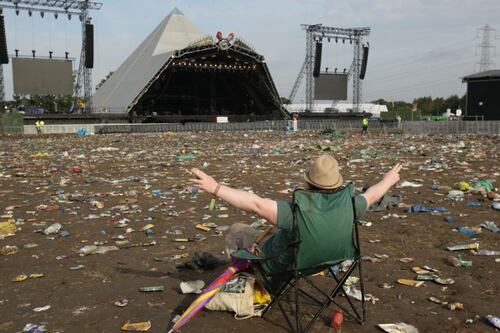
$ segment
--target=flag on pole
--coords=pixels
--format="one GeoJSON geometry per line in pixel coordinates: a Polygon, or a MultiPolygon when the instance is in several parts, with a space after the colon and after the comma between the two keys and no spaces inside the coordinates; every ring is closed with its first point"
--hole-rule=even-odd
{"type": "Polygon", "coordinates": [[[183,326],[192,318],[215,296],[231,277],[235,275],[235,274],[248,268],[251,261],[233,258],[230,266],[200,294],[184,312],[174,325],[168,332],[169,333],[177,332],[183,326]]]}

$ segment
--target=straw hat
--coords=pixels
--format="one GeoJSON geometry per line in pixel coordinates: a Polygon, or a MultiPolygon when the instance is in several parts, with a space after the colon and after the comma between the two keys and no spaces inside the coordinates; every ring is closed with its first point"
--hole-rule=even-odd
{"type": "Polygon", "coordinates": [[[315,160],[308,170],[304,174],[304,178],[306,182],[318,188],[325,189],[334,189],[341,186],[343,184],[343,180],[342,176],[339,171],[338,162],[332,156],[328,155],[322,155],[315,160]]]}

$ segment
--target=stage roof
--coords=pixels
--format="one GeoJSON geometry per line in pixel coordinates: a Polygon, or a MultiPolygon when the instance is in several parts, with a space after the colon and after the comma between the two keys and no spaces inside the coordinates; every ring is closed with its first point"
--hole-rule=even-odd
{"type": "Polygon", "coordinates": [[[101,109],[105,108],[117,111],[121,110],[125,112],[139,94],[144,88],[155,76],[172,55],[173,51],[182,49],[195,42],[207,36],[207,34],[202,33],[179,9],[175,8],[171,12],[137,48],[113,74],[106,81],[95,93],[93,99],[93,104],[94,108],[101,109]]]}

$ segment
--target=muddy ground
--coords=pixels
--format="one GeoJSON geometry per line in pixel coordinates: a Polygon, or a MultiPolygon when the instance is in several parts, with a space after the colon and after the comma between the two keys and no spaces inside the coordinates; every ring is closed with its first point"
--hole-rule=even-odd
{"type": "MultiPolygon", "coordinates": [[[[403,195],[403,204],[390,210],[367,213],[363,219],[373,225],[361,227],[362,253],[367,256],[383,258],[378,262],[364,261],[366,291],[381,299],[374,304],[367,302],[367,322],[362,326],[346,318],[342,332],[377,332],[379,323],[405,322],[418,328],[420,332],[494,332],[484,318],[487,314],[499,315],[500,264],[494,256],[475,256],[470,251],[448,252],[446,246],[478,242],[481,249],[500,250],[498,235],[483,228],[481,234],[471,236],[454,231],[457,226],[476,226],[486,221],[500,222],[499,212],[491,208],[492,201],[480,194],[465,193],[463,201],[453,201],[447,198],[448,191],[462,181],[470,183],[488,179],[499,185],[499,137],[464,136],[460,137],[384,135],[371,134],[367,139],[356,135],[327,135],[314,132],[304,132],[291,135],[277,132],[235,132],[230,133],[175,133],[132,135],[6,137],[0,138],[0,211],[5,222],[11,214],[17,225],[16,235],[0,240],[0,247],[17,245],[18,253],[0,256],[0,332],[20,332],[27,323],[44,324],[48,332],[118,332],[126,321],[138,322],[150,320],[153,326],[148,332],[167,332],[173,317],[187,307],[194,296],[180,294],[179,282],[199,278],[209,283],[224,267],[208,271],[175,268],[180,264],[189,261],[195,252],[207,251],[223,259],[224,238],[214,230],[204,232],[195,228],[198,223],[213,222],[220,226],[228,226],[235,222],[254,223],[258,218],[233,209],[209,211],[207,207],[210,197],[207,193],[194,193],[189,186],[186,168],[206,166],[205,170],[219,181],[275,199],[290,200],[291,190],[302,182],[302,175],[310,160],[325,151],[338,158],[345,179],[353,180],[358,188],[375,183],[395,162],[405,163],[400,180],[421,183],[422,187],[393,188],[389,193],[403,195]],[[429,281],[417,288],[398,284],[396,279],[417,277],[411,267],[425,265],[438,270],[441,277],[454,279],[455,283],[445,286],[429,281]],[[112,246],[120,237],[138,246],[101,254],[79,256],[79,248],[93,244],[112,246]],[[414,204],[448,208],[446,213],[408,213],[406,206],[414,204]],[[453,267],[447,261],[448,256],[458,254],[473,263],[471,267],[453,267]],[[69,236],[47,235],[39,232],[54,223],[60,223],[69,236]],[[432,295],[443,301],[463,303],[463,310],[454,311],[428,300],[432,295]],[[164,292],[140,293],[139,287],[164,285],[164,292]],[[40,273],[43,277],[12,282],[18,275],[40,273]],[[153,223],[154,234],[149,236],[140,228],[153,223]],[[117,307],[114,302],[125,298],[130,301],[126,307],[117,307]],[[469,201],[480,201],[481,207],[467,207],[469,201]],[[193,242],[177,243],[175,238],[191,238],[193,242]],[[50,309],[38,313],[32,309],[49,305],[50,309]],[[400,258],[413,257],[414,262],[402,263],[400,258]],[[453,216],[454,224],[448,224],[443,218],[453,216]],[[431,187],[434,180],[441,185],[437,190],[431,187]],[[180,259],[168,259],[176,255],[185,255],[180,259]],[[217,217],[227,213],[229,218],[217,217]],[[383,288],[384,283],[394,287],[383,288]]],[[[274,309],[264,318],[236,321],[230,313],[203,311],[183,328],[183,332],[287,332],[278,310],[274,309]]],[[[333,311],[331,307],[311,332],[334,332],[325,325],[333,311]]]]}

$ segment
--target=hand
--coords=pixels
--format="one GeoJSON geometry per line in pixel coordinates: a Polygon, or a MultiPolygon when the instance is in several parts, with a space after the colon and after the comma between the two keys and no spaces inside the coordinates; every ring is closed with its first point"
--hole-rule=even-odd
{"type": "Polygon", "coordinates": [[[389,183],[390,185],[391,186],[395,185],[400,179],[400,177],[399,173],[402,168],[402,165],[398,163],[396,166],[395,166],[388,172],[384,175],[383,180],[389,183]]]}
{"type": "Polygon", "coordinates": [[[216,180],[202,171],[196,168],[193,168],[189,171],[193,174],[198,178],[194,178],[190,179],[194,186],[207,192],[213,194],[215,191],[218,184],[216,180]]]}

